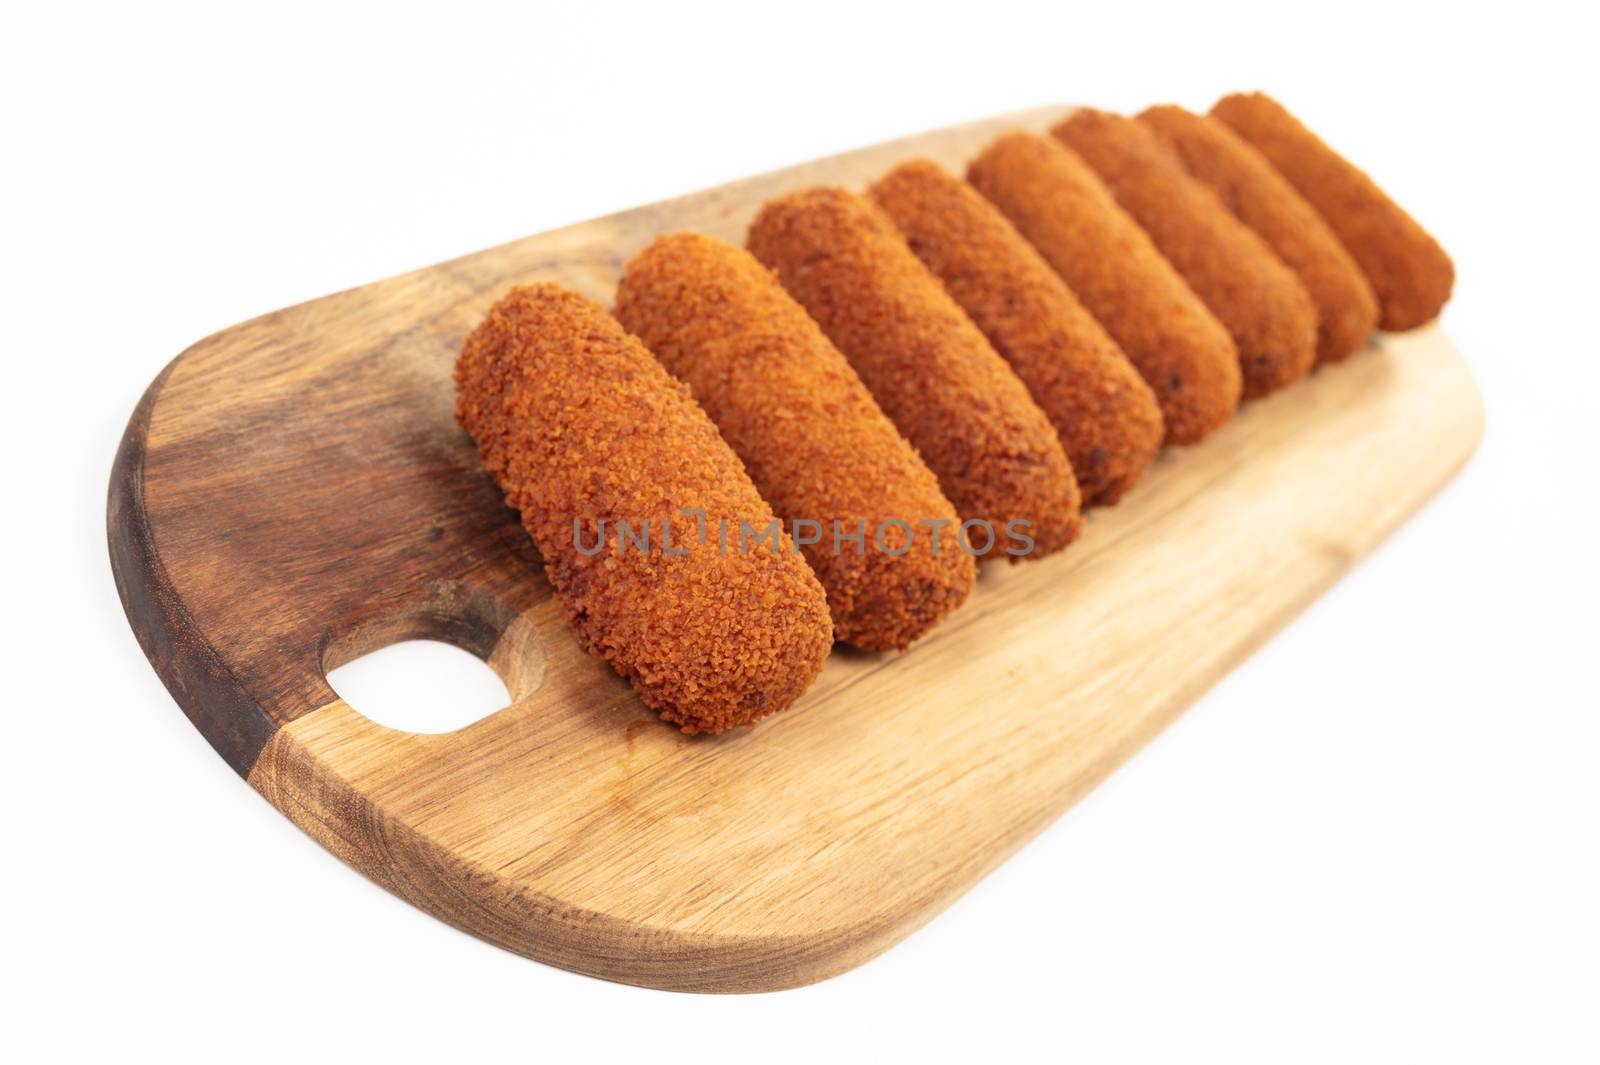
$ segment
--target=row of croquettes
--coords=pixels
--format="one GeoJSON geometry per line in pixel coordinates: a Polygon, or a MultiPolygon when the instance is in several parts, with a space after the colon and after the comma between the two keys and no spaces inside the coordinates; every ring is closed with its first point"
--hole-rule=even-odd
{"type": "Polygon", "coordinates": [[[901,164],[861,195],[839,188],[800,189],[766,204],[749,229],[746,249],[697,233],[664,234],[629,262],[611,314],[594,301],[545,282],[512,289],[467,339],[457,365],[458,419],[535,542],[579,641],[629,679],[645,704],[687,732],[720,732],[788,707],[812,683],[836,639],[872,652],[908,648],[970,596],[980,557],[1036,558],[1063,549],[1080,533],[1083,507],[1114,505],[1134,486],[1161,446],[1194,444],[1229,420],[1240,402],[1269,394],[1361,348],[1375,329],[1406,330],[1433,320],[1450,294],[1454,268],[1438,244],[1370,180],[1266,95],[1229,95],[1204,116],[1166,105],[1132,117],[1079,109],[1044,136],[1020,131],[1000,137],[969,164],[964,180],[923,159],[901,164]]]}

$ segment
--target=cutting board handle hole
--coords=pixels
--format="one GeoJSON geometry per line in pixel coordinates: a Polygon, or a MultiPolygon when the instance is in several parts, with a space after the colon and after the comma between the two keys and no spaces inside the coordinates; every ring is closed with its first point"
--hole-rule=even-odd
{"type": "Polygon", "coordinates": [[[501,676],[483,659],[446,641],[427,639],[411,639],[385,646],[328,671],[328,683],[346,704],[370,720],[386,728],[415,733],[437,734],[456,731],[499,711],[511,703],[511,696],[501,676]]]}
{"type": "Polygon", "coordinates": [[[459,581],[432,581],[354,612],[351,620],[333,629],[323,647],[322,664],[327,683],[349,707],[380,726],[413,733],[440,734],[458,731],[531,695],[542,684],[545,664],[544,642],[534,621],[543,615],[537,609],[522,618],[498,596],[459,581]]]}

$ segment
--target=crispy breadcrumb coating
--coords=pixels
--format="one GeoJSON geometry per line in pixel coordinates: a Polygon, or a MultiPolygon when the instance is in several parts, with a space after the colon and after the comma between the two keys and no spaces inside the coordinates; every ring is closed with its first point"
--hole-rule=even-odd
{"type": "Polygon", "coordinates": [[[1378,300],[1361,269],[1313,207],[1256,150],[1220,121],[1171,105],[1148,107],[1139,117],[1181,159],[1189,173],[1212,192],[1238,218],[1264,240],[1301,281],[1318,309],[1318,363],[1338,362],[1364,345],[1378,324],[1378,300]]]}
{"type": "Polygon", "coordinates": [[[1320,214],[1368,277],[1381,305],[1380,327],[1388,331],[1402,331],[1422,326],[1437,317],[1453,291],[1454,267],[1450,257],[1426,230],[1383,192],[1371,178],[1328,146],[1275,100],[1261,93],[1224,96],[1210,112],[1255,147],[1320,214]]]}
{"type": "Polygon", "coordinates": [[[750,228],[748,244],[755,256],[770,267],[854,367],[887,415],[918,450],[963,519],[986,521],[997,537],[1013,521],[1028,521],[1036,558],[1067,546],[1081,525],[1079,490],[1058,436],[1025,387],[909,247],[887,217],[869,202],[841,188],[813,188],[767,202],[750,228]]]}
{"type": "Polygon", "coordinates": [[[827,592],[836,637],[867,650],[905,649],[964,601],[975,581],[975,563],[954,541],[958,517],[931,472],[874,401],[855,371],[775,277],[745,249],[705,235],[683,232],[660,237],[630,261],[617,292],[617,317],[675,376],[685,381],[745,466],[757,488],[785,523],[802,518],[819,524],[801,539],[821,538],[801,548],[827,592]],[[882,533],[891,554],[870,543],[862,554],[846,543],[840,551],[833,535],[834,521],[874,536],[887,520],[905,523],[882,533]],[[943,522],[949,529],[935,552],[933,526],[921,522],[943,522]]]}
{"type": "Polygon", "coordinates": [[[938,276],[1028,388],[1059,432],[1086,505],[1113,505],[1138,478],[1159,449],[1165,431],[1156,397],[1118,346],[1045,261],[996,208],[965,182],[923,158],[894,168],[871,188],[870,196],[900,228],[914,253],[938,276]]]}
{"type": "Polygon", "coordinates": [[[1075,111],[1052,132],[1085,161],[1228,330],[1238,347],[1246,399],[1262,396],[1294,382],[1307,373],[1315,362],[1317,317],[1315,306],[1297,277],[1256,234],[1226,210],[1218,198],[1188,175],[1179,159],[1145,125],[1125,116],[1085,108],[1075,111]]]}
{"type": "Polygon", "coordinates": [[[1119,206],[1085,163],[1053,138],[1018,131],[1000,137],[970,164],[967,177],[976,189],[999,208],[1041,254],[1123,350],[1155,393],[1163,414],[1167,443],[1190,445],[1231,418],[1241,393],[1241,375],[1236,349],[1228,333],[1159,252],[1149,238],[1119,206]]]}
{"type": "Polygon", "coordinates": [[[764,526],[774,519],[737,459],[684,385],[676,380],[596,302],[549,283],[513,288],[467,338],[456,366],[457,420],[475,441],[485,469],[494,476],[543,555],[548,575],[582,644],[628,678],[646,705],[687,732],[720,732],[790,706],[818,675],[832,642],[825,592],[800,556],[764,543],[722,554],[715,534],[699,542],[696,517],[683,515],[683,508],[701,508],[712,527],[721,518],[764,526]],[[603,518],[608,532],[620,518],[636,529],[648,521],[651,539],[647,550],[608,544],[590,556],[579,550],[599,535],[603,518]],[[661,522],[671,522],[672,551],[660,539],[661,522]]]}

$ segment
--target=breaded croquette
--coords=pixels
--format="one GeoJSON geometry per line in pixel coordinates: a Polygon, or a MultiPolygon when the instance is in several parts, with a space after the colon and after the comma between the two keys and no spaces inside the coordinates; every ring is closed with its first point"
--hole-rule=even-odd
{"type": "Polygon", "coordinates": [[[704,235],[684,232],[660,237],[630,261],[617,292],[617,317],[675,376],[685,381],[745,466],[756,487],[784,522],[809,521],[796,538],[827,593],[836,638],[868,650],[904,649],[965,600],[975,581],[975,563],[955,542],[956,511],[941,493],[935,476],[876,404],[852,367],[771,273],[744,249],[704,235]],[[862,528],[874,539],[885,522],[899,522],[883,532],[889,552],[871,544],[863,554],[834,540],[835,523],[848,530],[862,528]],[[935,523],[950,528],[940,551],[934,551],[935,523]]]}
{"type": "Polygon", "coordinates": [[[1452,292],[1454,265],[1444,250],[1412,217],[1386,195],[1369,176],[1334,151],[1275,100],[1261,93],[1227,95],[1210,112],[1254,146],[1294,187],[1319,212],[1362,269],[1376,293],[1381,307],[1380,327],[1399,332],[1418,327],[1436,318],[1452,292]]]}
{"type": "Polygon", "coordinates": [[[947,288],[1027,386],[1060,434],[1086,505],[1112,505],[1138,479],[1160,446],[1164,431],[1157,399],[1121,350],[1042,257],[994,207],[965,182],[923,158],[902,164],[873,185],[869,194],[903,232],[911,248],[947,288]]]}
{"type": "Polygon", "coordinates": [[[765,205],[750,228],[749,250],[770,267],[852,365],[890,419],[915,446],[964,520],[986,522],[995,537],[1015,522],[1026,522],[1035,558],[1066,547],[1081,527],[1079,490],[1057,433],[1021,382],[925,266],[917,259],[888,218],[871,203],[841,188],[814,188],[781,197],[765,205]]]}
{"type": "Polygon", "coordinates": [[[1232,416],[1241,394],[1241,375],[1236,349],[1227,332],[1083,162],[1053,138],[1018,131],[998,138],[970,164],[967,177],[974,187],[1001,210],[1039,252],[1119,345],[1155,393],[1163,415],[1168,443],[1194,444],[1232,416]]]}
{"type": "Polygon", "coordinates": [[[1262,240],[1224,207],[1218,198],[1189,175],[1178,158],[1145,125],[1125,116],[1086,108],[1076,110],[1052,132],[1085,161],[1227,329],[1237,345],[1243,376],[1243,397],[1260,397],[1300,379],[1315,363],[1317,311],[1303,285],[1262,240]]]}
{"type": "Polygon", "coordinates": [[[687,732],[719,732],[788,707],[817,676],[833,641],[825,593],[801,556],[762,539],[746,550],[721,550],[717,536],[696,536],[721,519],[763,528],[775,520],[736,458],[691,394],[597,303],[551,283],[513,288],[467,338],[456,366],[457,420],[476,443],[484,467],[497,481],[545,559],[547,574],[582,645],[627,677],[645,704],[687,732]]]}
{"type": "Polygon", "coordinates": [[[1211,190],[1231,212],[1263,239],[1302,282],[1317,308],[1318,320],[1318,363],[1338,362],[1364,345],[1378,324],[1378,300],[1361,269],[1314,208],[1257,151],[1220,121],[1171,105],[1148,107],[1139,117],[1178,156],[1193,177],[1211,190]]]}

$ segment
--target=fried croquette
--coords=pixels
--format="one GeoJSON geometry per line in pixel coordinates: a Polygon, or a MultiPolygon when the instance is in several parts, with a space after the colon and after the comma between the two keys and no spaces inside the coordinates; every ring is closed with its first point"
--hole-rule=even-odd
{"type": "Polygon", "coordinates": [[[1370,281],[1381,306],[1380,327],[1388,331],[1404,331],[1424,325],[1437,317],[1453,291],[1454,267],[1450,257],[1426,230],[1381,190],[1371,178],[1328,146],[1276,101],[1263,93],[1227,95],[1210,112],[1255,147],[1324,218],[1370,281]]]}
{"type": "Polygon", "coordinates": [[[545,559],[546,570],[581,644],[627,677],[645,704],[687,732],[719,732],[788,707],[818,675],[833,640],[824,591],[801,556],[762,539],[745,550],[721,550],[717,536],[696,536],[720,519],[762,527],[775,520],[736,458],[691,394],[597,303],[551,283],[513,288],[466,339],[455,369],[458,421],[475,442],[484,467],[497,481],[545,559]],[[620,531],[621,522],[646,535],[644,545],[620,531]],[[617,528],[615,545],[603,542],[617,528]]]}
{"type": "Polygon", "coordinates": [[[1364,345],[1378,324],[1378,301],[1363,272],[1319,214],[1260,153],[1220,121],[1170,104],[1146,109],[1139,117],[1182,161],[1189,174],[1213,192],[1230,211],[1259,236],[1298,277],[1318,310],[1317,362],[1336,363],[1364,345]]]}
{"type": "Polygon", "coordinates": [[[911,248],[967,312],[1024,383],[1059,432],[1086,505],[1112,505],[1138,479],[1161,445],[1164,429],[1156,397],[1120,349],[1037,252],[994,207],[965,182],[926,159],[907,162],[884,176],[868,193],[903,232],[911,248]]]}
{"type": "Polygon", "coordinates": [[[770,267],[852,365],[890,419],[915,446],[964,521],[987,522],[991,538],[1016,522],[1027,522],[1033,558],[1064,548],[1081,527],[1079,490],[1055,429],[1021,382],[925,266],[914,255],[890,220],[870,202],[840,188],[813,188],[767,202],[751,226],[748,243],[755,256],[770,267]]]}
{"type": "Polygon", "coordinates": [[[1167,443],[1193,444],[1231,418],[1241,394],[1241,371],[1233,340],[1132,219],[1123,211],[1085,163],[1057,141],[1034,133],[1017,132],[1001,136],[969,165],[968,180],[1018,228],[1119,345],[1154,392],[1163,414],[1167,443]]]}
{"type": "Polygon", "coordinates": [[[686,232],[660,237],[630,261],[617,292],[617,317],[675,376],[685,381],[745,466],[752,481],[780,518],[793,526],[806,557],[826,590],[836,638],[868,650],[904,649],[964,601],[976,580],[973,558],[955,544],[956,512],[940,491],[936,478],[877,405],[852,367],[767,269],[745,250],[712,237],[686,232]],[[874,538],[882,528],[886,551],[873,544],[862,554],[834,539],[835,522],[845,529],[865,529],[874,538]],[[934,537],[941,526],[952,530],[936,548],[934,537]]]}
{"type": "Polygon", "coordinates": [[[1175,155],[1146,126],[1126,116],[1085,108],[1076,111],[1052,130],[1055,135],[1084,160],[1232,335],[1239,353],[1245,398],[1257,398],[1292,383],[1309,371],[1315,360],[1317,316],[1315,307],[1301,282],[1258,236],[1226,210],[1218,198],[1192,178],[1175,155]]]}

